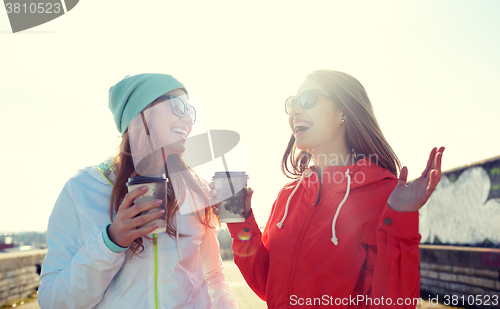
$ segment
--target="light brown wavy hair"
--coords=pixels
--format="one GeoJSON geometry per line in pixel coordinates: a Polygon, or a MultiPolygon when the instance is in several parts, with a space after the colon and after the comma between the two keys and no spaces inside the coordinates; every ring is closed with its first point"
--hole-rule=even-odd
{"type": "MultiPolygon", "coordinates": [[[[346,139],[348,148],[353,151],[355,158],[359,158],[362,156],[368,158],[376,157],[379,165],[385,168],[397,177],[398,172],[401,170],[401,163],[393,150],[385,138],[375,117],[372,105],[364,88],[360,82],[352,76],[342,72],[322,69],[313,72],[306,77],[306,80],[310,80],[320,84],[333,99],[334,103],[342,110],[346,121],[346,139]]],[[[294,135],[292,134],[285,151],[281,165],[281,169],[285,176],[292,179],[298,178],[304,170],[308,168],[312,155],[305,151],[301,151],[297,154],[294,135]]]]}
{"type": "MultiPolygon", "coordinates": [[[[168,167],[170,167],[170,177],[168,170],[166,175],[169,180],[167,184],[167,201],[166,218],[167,224],[166,231],[170,237],[175,238],[176,234],[175,216],[179,208],[178,201],[183,201],[186,193],[183,186],[178,186],[177,197],[175,195],[172,183],[172,174],[180,175],[179,171],[188,171],[182,173],[183,177],[175,180],[182,184],[182,180],[187,184],[188,188],[201,197],[204,203],[209,203],[208,189],[204,186],[202,181],[193,169],[187,163],[183,158],[183,154],[172,154],[167,157],[168,167]]],[[[115,157],[111,166],[106,172],[108,176],[113,171],[115,171],[116,177],[114,182],[110,200],[110,208],[109,213],[112,222],[114,216],[128,191],[126,184],[129,178],[136,173],[132,157],[128,131],[122,135],[122,140],[116,157],[115,157]]],[[[211,225],[214,216],[211,207],[204,208],[204,214],[199,212],[194,212],[197,219],[207,228],[216,228],[211,225]]],[[[130,248],[135,255],[141,253],[144,249],[142,236],[134,240],[130,248]]],[[[188,235],[180,234],[181,238],[188,235]]]]}

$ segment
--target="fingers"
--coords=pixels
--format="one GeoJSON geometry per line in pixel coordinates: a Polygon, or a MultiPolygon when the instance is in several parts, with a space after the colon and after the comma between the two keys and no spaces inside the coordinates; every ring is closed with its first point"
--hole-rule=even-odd
{"type": "Polygon", "coordinates": [[[133,231],[129,236],[132,241],[136,239],[148,235],[146,234],[151,234],[157,227],[158,229],[158,224],[154,223],[154,224],[147,226],[142,227],[137,229],[134,229],[133,231]]]}
{"type": "Polygon", "coordinates": [[[212,198],[216,198],[217,197],[219,192],[217,191],[219,190],[211,189],[208,194],[210,194],[208,195],[212,198]]]}
{"type": "MultiPolygon", "coordinates": [[[[220,210],[221,201],[216,198],[218,194],[218,190],[211,190],[208,194],[212,197],[210,200],[208,205],[213,206],[213,212],[216,216],[217,215],[219,214],[220,210]]],[[[251,208],[251,198],[254,191],[250,188],[246,188],[245,201],[245,213],[248,213],[251,208]]]]}
{"type": "Polygon", "coordinates": [[[434,166],[434,169],[438,171],[439,175],[441,174],[441,167],[442,159],[444,148],[445,147],[442,147],[443,149],[437,153],[434,166]]]}
{"type": "Polygon", "coordinates": [[[443,153],[445,148],[444,147],[440,147],[435,156],[435,159],[433,163],[433,168],[430,170],[429,175],[429,180],[427,188],[426,187],[425,201],[429,200],[428,199],[436,188],[440,180],[441,176],[441,166],[443,153]]]}
{"type": "Polygon", "coordinates": [[[408,173],[408,168],[405,166],[404,165],[399,176],[398,185],[406,185],[407,181],[408,173]]]}
{"type": "MultiPolygon", "coordinates": [[[[213,182],[209,184],[211,189],[209,192],[209,198],[210,196],[209,205],[212,206],[217,207],[220,205],[221,201],[217,199],[218,193],[219,193],[218,191],[214,189],[213,182]]],[[[216,211],[215,208],[214,211],[216,211]]]]}
{"type": "Polygon", "coordinates": [[[444,151],[444,147],[440,147],[436,152],[431,169],[428,171],[435,169],[436,169],[437,165],[437,158],[440,153],[441,157],[444,151]]]}
{"type": "Polygon", "coordinates": [[[108,234],[111,240],[119,246],[126,247],[130,245],[135,239],[146,235],[154,231],[159,225],[155,223],[147,226],[147,224],[161,217],[166,212],[163,208],[155,210],[151,210],[162,205],[162,200],[155,199],[135,204],[133,208],[132,206],[134,200],[148,191],[147,186],[142,186],[127,193],[124,198],[118,209],[116,217],[108,229],[108,234]],[[139,216],[138,216],[141,212],[147,212],[139,216]]]}
{"type": "Polygon", "coordinates": [[[427,177],[429,172],[431,169],[433,165],[436,153],[437,153],[437,149],[435,146],[431,151],[429,158],[427,162],[426,168],[424,170],[421,175],[424,177],[427,177]]]}
{"type": "Polygon", "coordinates": [[[438,172],[436,170],[432,170],[429,174],[429,181],[428,185],[426,189],[426,194],[425,199],[427,200],[430,196],[437,186],[437,185],[439,182],[438,172]]]}
{"type": "Polygon", "coordinates": [[[122,209],[126,209],[130,207],[135,199],[140,196],[146,193],[148,189],[148,187],[147,186],[143,186],[138,188],[137,188],[127,193],[124,198],[118,209],[119,212],[121,208],[122,209]]]}
{"type": "Polygon", "coordinates": [[[130,223],[130,228],[135,228],[146,224],[161,217],[165,212],[165,210],[164,209],[160,209],[158,210],[154,210],[147,213],[142,214],[132,219],[130,223]]]}
{"type": "Polygon", "coordinates": [[[157,199],[150,201],[139,203],[130,208],[121,210],[117,215],[108,230],[108,234],[111,240],[119,246],[126,247],[132,243],[134,239],[144,236],[154,231],[159,225],[155,223],[150,225],[146,225],[164,215],[165,211],[164,209],[158,209],[150,210],[161,205],[161,200],[159,204],[157,199]],[[143,211],[147,212],[139,216],[135,216],[143,211]]]}
{"type": "Polygon", "coordinates": [[[154,199],[156,200],[152,200],[135,204],[134,203],[134,207],[131,207],[128,211],[126,215],[127,218],[132,218],[145,211],[152,210],[150,209],[156,208],[162,205],[162,200],[158,199],[154,199]]]}
{"type": "Polygon", "coordinates": [[[437,186],[440,180],[441,176],[441,172],[442,152],[438,152],[436,156],[435,163],[435,168],[434,168],[430,171],[429,178],[428,190],[431,190],[431,193],[437,186]]]}
{"type": "Polygon", "coordinates": [[[440,147],[437,151],[434,157],[434,159],[431,168],[428,172],[431,173],[435,172],[433,176],[434,179],[429,181],[430,184],[434,180],[436,183],[435,182],[436,186],[440,179],[441,175],[441,166],[443,153],[445,148],[444,147],[440,147]]]}
{"type": "MultiPolygon", "coordinates": [[[[428,160],[427,165],[422,174],[423,177],[428,177],[430,171],[437,168],[437,157],[440,152],[441,156],[444,151],[445,149],[446,148],[441,146],[438,150],[436,147],[433,148],[431,152],[428,160]]],[[[440,166],[439,169],[440,171],[440,166]]]]}
{"type": "Polygon", "coordinates": [[[252,196],[254,192],[251,188],[247,188],[246,193],[246,200],[249,201],[250,201],[252,196]]]}
{"type": "Polygon", "coordinates": [[[249,187],[248,186],[247,191],[245,203],[245,218],[248,218],[250,214],[251,210],[251,199],[254,191],[249,187]]]}
{"type": "Polygon", "coordinates": [[[208,194],[210,198],[209,203],[210,206],[214,206],[215,207],[213,210],[216,215],[218,214],[219,210],[218,208],[221,202],[221,201],[217,199],[218,194],[219,194],[218,190],[214,189],[214,184],[213,182],[209,185],[211,189],[208,194]]]}

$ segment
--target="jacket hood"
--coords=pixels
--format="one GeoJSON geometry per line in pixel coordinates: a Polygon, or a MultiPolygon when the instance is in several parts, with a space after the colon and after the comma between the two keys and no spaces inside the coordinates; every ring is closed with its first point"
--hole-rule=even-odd
{"type": "Polygon", "coordinates": [[[107,175],[106,174],[106,170],[104,170],[97,166],[89,166],[78,171],[78,175],[80,173],[86,173],[90,175],[93,178],[103,184],[110,185],[112,184],[109,182],[114,182],[116,178],[116,177],[115,173],[111,172],[107,175]]]}
{"type": "MultiPolygon", "coordinates": [[[[353,190],[376,183],[384,179],[396,179],[398,178],[386,169],[376,164],[377,163],[364,158],[353,164],[346,166],[330,166],[325,169],[321,178],[321,189],[327,189],[331,186],[339,185],[346,182],[346,171],[350,176],[350,189],[353,190]]],[[[320,182],[318,177],[319,171],[315,166],[312,166],[303,172],[301,177],[308,180],[301,183],[307,187],[312,184],[320,182]]]]}
{"type": "Polygon", "coordinates": [[[397,179],[397,177],[384,168],[372,161],[366,159],[362,159],[357,162],[348,166],[331,166],[327,167],[320,178],[317,169],[313,166],[305,170],[302,174],[299,180],[291,183],[294,188],[287,201],[284,214],[282,219],[277,225],[278,228],[282,228],[287,216],[291,199],[301,185],[306,195],[316,194],[319,186],[318,201],[313,205],[317,205],[320,196],[327,198],[336,193],[340,190],[344,192],[344,197],[337,208],[335,215],[332,222],[332,236],[331,240],[333,244],[338,245],[338,239],[336,236],[335,225],[341,209],[343,205],[348,198],[351,191],[376,183],[384,179],[397,179]],[[321,191],[325,192],[322,196],[321,191]],[[321,180],[321,185],[318,184],[321,180]]]}

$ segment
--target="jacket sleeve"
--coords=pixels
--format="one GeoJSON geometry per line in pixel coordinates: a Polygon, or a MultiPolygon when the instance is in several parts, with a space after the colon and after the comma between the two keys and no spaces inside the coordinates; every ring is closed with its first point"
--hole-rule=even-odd
{"type": "Polygon", "coordinates": [[[364,303],[365,308],[384,308],[395,306],[399,308],[415,308],[420,292],[419,283],[420,279],[419,266],[419,245],[421,237],[418,231],[419,219],[419,212],[400,212],[392,209],[386,202],[380,217],[374,223],[377,232],[368,236],[368,256],[364,272],[365,294],[373,300],[386,300],[379,305],[374,301],[364,303]],[[389,307],[389,302],[393,303],[389,307]]]}
{"type": "Polygon", "coordinates": [[[79,217],[67,184],[61,193],[55,205],[50,218],[47,234],[48,249],[42,267],[38,297],[38,301],[41,308],[66,308],[93,308],[100,302],[107,287],[125,261],[125,253],[115,253],[106,246],[103,240],[102,231],[95,233],[86,239],[82,239],[79,217]]]}
{"type": "Polygon", "coordinates": [[[223,271],[223,265],[219,250],[219,244],[217,238],[217,229],[208,227],[200,245],[200,252],[203,265],[203,268],[208,286],[208,290],[211,300],[213,308],[217,309],[222,308],[239,308],[235,297],[230,290],[223,271]]]}
{"type": "Polygon", "coordinates": [[[228,223],[227,225],[233,239],[232,247],[234,255],[234,260],[250,288],[263,300],[266,301],[266,286],[269,270],[269,261],[268,238],[269,225],[273,216],[281,190],[272,208],[270,217],[262,234],[253,214],[253,213],[242,223],[228,223]]]}

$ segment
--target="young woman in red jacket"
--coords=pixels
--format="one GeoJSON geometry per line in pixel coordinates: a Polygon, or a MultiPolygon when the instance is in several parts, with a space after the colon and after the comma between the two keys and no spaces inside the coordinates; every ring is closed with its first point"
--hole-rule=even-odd
{"type": "MultiPolygon", "coordinates": [[[[269,308],[290,308],[296,306],[354,308],[415,308],[419,294],[419,254],[418,211],[425,203],[440,180],[443,147],[431,151],[427,165],[421,176],[410,184],[406,184],[408,172],[406,167],[401,168],[399,160],[381,132],[365,89],[355,78],[342,72],[319,70],[309,75],[293,97],[286,99],[286,108],[292,133],[282,161],[282,172],[295,180],[283,187],[273,205],[269,219],[262,234],[252,213],[245,222],[228,224],[233,240],[234,259],[245,279],[254,292],[267,303],[269,308]]],[[[247,203],[250,203],[252,191],[248,190],[247,203]]],[[[211,196],[216,199],[217,191],[212,189],[211,196]]]]}

